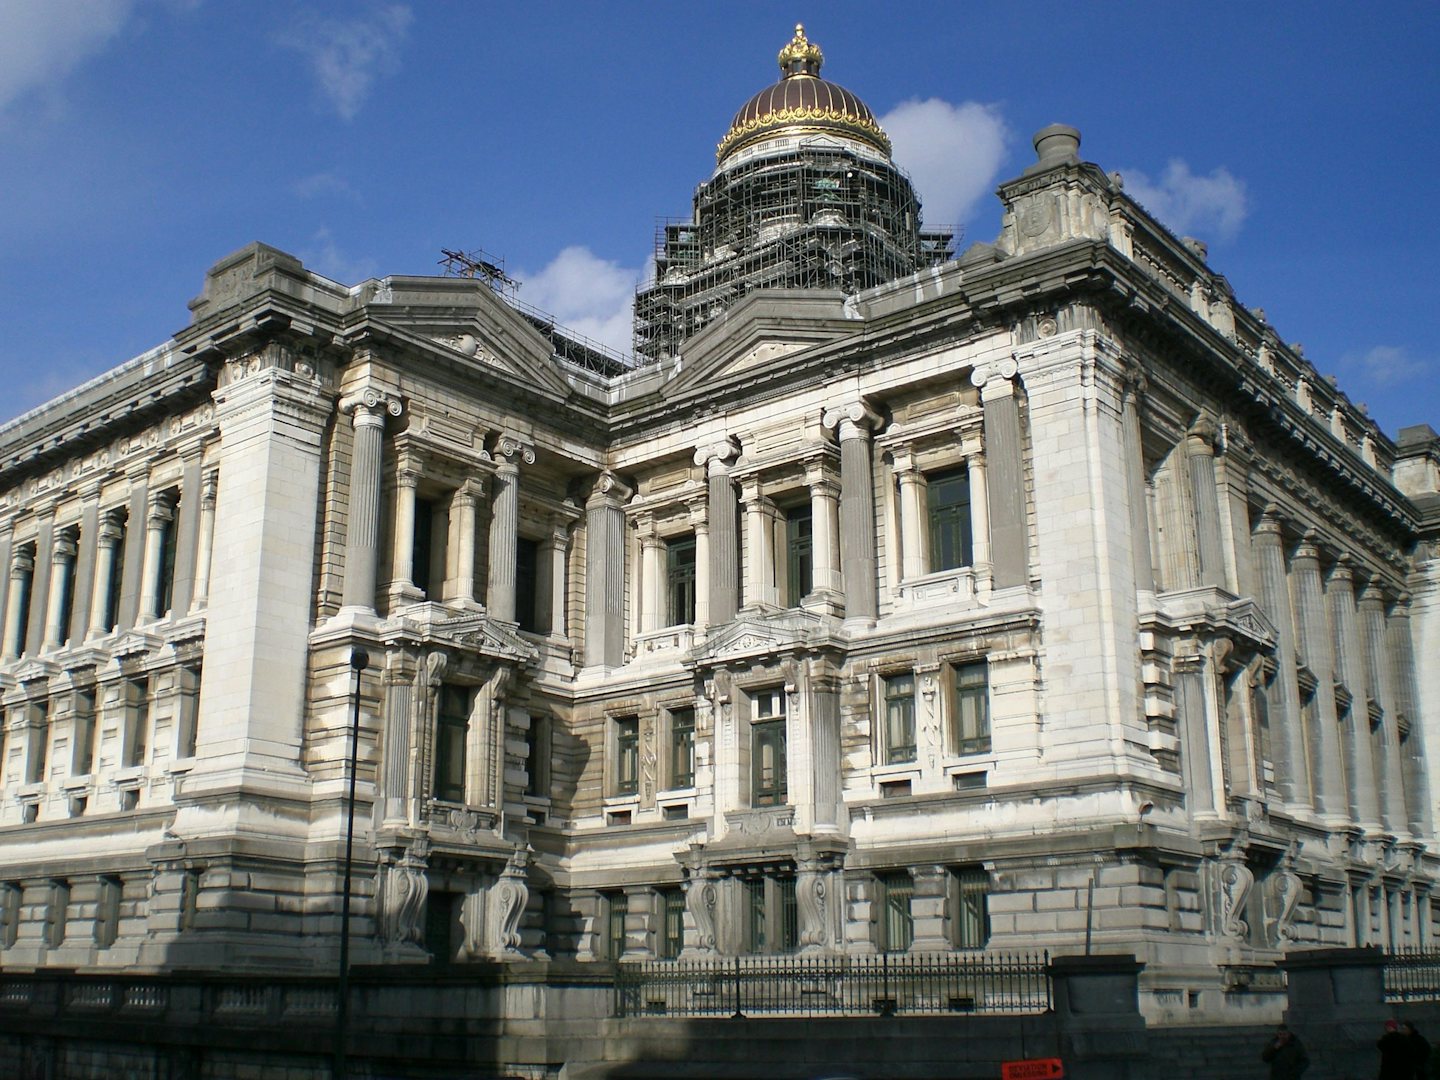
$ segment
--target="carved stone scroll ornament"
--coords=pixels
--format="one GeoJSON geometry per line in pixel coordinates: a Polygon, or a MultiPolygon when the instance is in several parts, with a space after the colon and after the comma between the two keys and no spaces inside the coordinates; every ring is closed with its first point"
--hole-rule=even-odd
{"type": "Polygon", "coordinates": [[[1244,917],[1249,894],[1254,883],[1253,874],[1245,864],[1241,855],[1235,851],[1223,855],[1219,873],[1220,932],[1223,937],[1239,941],[1248,940],[1249,926],[1244,917]]]}
{"type": "Polygon", "coordinates": [[[714,882],[707,877],[689,879],[685,884],[686,904],[696,929],[695,952],[703,954],[714,954],[716,941],[716,913],[717,891],[714,882]]]}
{"type": "Polygon", "coordinates": [[[387,945],[423,944],[423,915],[428,894],[428,880],[424,854],[413,849],[407,851],[396,861],[382,866],[380,889],[380,908],[379,931],[381,939],[387,945]]]}
{"type": "Polygon", "coordinates": [[[487,951],[493,956],[516,953],[521,943],[519,927],[529,895],[526,873],[527,854],[518,850],[507,865],[496,884],[491,887],[488,916],[487,951]]]}
{"type": "Polygon", "coordinates": [[[797,881],[796,893],[800,930],[800,944],[802,952],[813,952],[825,950],[829,945],[829,901],[828,890],[824,873],[814,869],[802,869],[797,881]]]}
{"type": "Polygon", "coordinates": [[[1272,925],[1272,943],[1277,946],[1283,943],[1295,940],[1296,930],[1294,923],[1295,914],[1302,888],[1300,879],[1294,871],[1296,847],[1293,843],[1273,874],[1270,881],[1271,897],[1276,915],[1272,925]]]}

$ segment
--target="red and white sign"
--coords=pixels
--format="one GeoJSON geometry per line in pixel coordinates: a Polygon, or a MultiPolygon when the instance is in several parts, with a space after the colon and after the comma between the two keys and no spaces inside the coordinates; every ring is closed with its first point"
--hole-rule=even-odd
{"type": "Polygon", "coordinates": [[[1002,1063],[1002,1080],[1056,1080],[1065,1076],[1062,1060],[1058,1058],[1048,1058],[1044,1059],[1032,1059],[1002,1063]]]}

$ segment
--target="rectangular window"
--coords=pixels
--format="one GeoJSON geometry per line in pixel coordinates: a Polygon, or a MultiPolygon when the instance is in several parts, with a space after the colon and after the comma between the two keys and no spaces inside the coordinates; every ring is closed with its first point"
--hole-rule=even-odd
{"type": "Polygon", "coordinates": [[[882,952],[896,953],[908,951],[913,941],[913,918],[911,907],[914,889],[912,880],[907,873],[882,875],[876,879],[877,937],[876,947],[882,952]]]}
{"type": "Polygon", "coordinates": [[[670,760],[669,787],[674,788],[684,788],[694,786],[694,752],[695,710],[690,708],[670,709],[670,760]]]}
{"type": "Polygon", "coordinates": [[[107,948],[113,945],[118,935],[122,884],[119,878],[104,875],[99,881],[97,902],[93,933],[95,944],[100,948],[107,948]]]}
{"type": "Polygon", "coordinates": [[[666,541],[667,595],[669,625],[688,625],[695,622],[696,600],[696,539],[692,534],[666,541]]]}
{"type": "Polygon", "coordinates": [[[470,689],[451,685],[443,685],[440,690],[436,723],[433,796],[438,800],[452,802],[464,802],[466,798],[466,761],[469,738],[469,723],[473,697],[470,689]]]}
{"type": "Polygon", "coordinates": [[[53,571],[60,575],[52,587],[60,589],[61,603],[58,641],[63,645],[70,641],[70,630],[74,607],[76,574],[77,570],[75,552],[79,542],[79,529],[71,528],[62,533],[62,542],[70,545],[70,557],[53,565],[53,571]]]}
{"type": "Polygon", "coordinates": [[[684,928],[685,896],[681,889],[666,889],[661,891],[660,900],[662,919],[659,953],[662,959],[673,959],[678,958],[684,946],[684,928]]]}
{"type": "Polygon", "coordinates": [[[540,546],[538,541],[524,537],[516,537],[516,550],[515,611],[519,629],[528,632],[539,632],[541,625],[537,611],[539,560],[540,546]]]}
{"type": "Polygon", "coordinates": [[[88,775],[93,771],[96,723],[96,696],[93,692],[81,691],[75,694],[74,701],[71,774],[78,776],[88,775]]]}
{"type": "Polygon", "coordinates": [[[794,608],[813,590],[813,555],[812,512],[809,504],[791,509],[785,515],[787,605],[794,608]]]}
{"type": "Polygon", "coordinates": [[[990,935],[990,924],[988,912],[988,897],[990,889],[989,875],[983,867],[973,866],[953,869],[951,877],[952,899],[954,912],[953,937],[955,947],[963,949],[980,949],[987,945],[990,935]]]}
{"type": "Polygon", "coordinates": [[[70,890],[68,882],[60,880],[50,882],[49,897],[45,912],[44,936],[47,947],[58,948],[63,942],[66,936],[70,890]]]}
{"type": "Polygon", "coordinates": [[[971,565],[973,561],[970,497],[967,470],[961,469],[926,477],[930,548],[930,568],[931,572],[971,565]]]}
{"type": "Polygon", "coordinates": [[[125,685],[126,703],[126,715],[125,744],[122,759],[124,767],[136,767],[146,764],[149,746],[151,721],[150,684],[148,676],[127,680],[125,685]]]}
{"type": "Polygon", "coordinates": [[[603,958],[610,960],[619,960],[626,950],[626,921],[628,914],[628,896],[622,892],[606,893],[602,899],[604,921],[603,958]]]}
{"type": "Polygon", "coordinates": [[[111,512],[110,517],[117,535],[113,555],[110,560],[110,572],[105,602],[103,629],[107,632],[113,630],[118,624],[123,585],[128,518],[128,510],[120,508],[111,512]]]}
{"type": "Polygon", "coordinates": [[[766,890],[766,880],[762,878],[749,878],[743,880],[745,903],[747,939],[747,952],[754,954],[764,954],[768,948],[766,890]]]}
{"type": "Polygon", "coordinates": [[[989,752],[991,745],[990,717],[988,697],[988,665],[983,661],[958,665],[953,668],[954,696],[953,732],[955,753],[965,755],[989,752]]]}
{"type": "Polygon", "coordinates": [[[179,505],[179,497],[173,497],[170,501],[170,516],[163,524],[160,539],[160,570],[156,586],[156,598],[155,611],[162,617],[169,613],[173,606],[174,583],[177,549],[177,536],[179,505]]]}
{"type": "Polygon", "coordinates": [[[437,569],[442,580],[445,562],[445,542],[448,525],[448,517],[438,500],[416,497],[414,501],[414,510],[411,579],[413,585],[428,599],[439,600],[441,591],[435,578],[437,569]]]}
{"type": "Polygon", "coordinates": [[[915,702],[914,698],[915,682],[913,672],[885,677],[884,683],[883,763],[888,765],[916,761],[915,702]]]}
{"type": "Polygon", "coordinates": [[[18,883],[8,882],[0,886],[0,947],[7,948],[14,946],[18,938],[22,893],[22,888],[18,883]]]}
{"type": "Polygon", "coordinates": [[[635,795],[638,791],[639,737],[639,717],[618,717],[614,722],[615,763],[614,792],[618,795],[635,795]]]}
{"type": "Polygon", "coordinates": [[[527,734],[526,755],[526,771],[527,775],[526,794],[537,797],[546,796],[549,791],[550,717],[542,715],[531,715],[530,720],[530,727],[527,734]]]}
{"type": "Polygon", "coordinates": [[[773,880],[773,885],[778,904],[777,951],[784,953],[793,953],[799,948],[798,911],[796,891],[796,880],[792,877],[782,877],[773,880]]]}
{"type": "Polygon", "coordinates": [[[786,765],[786,697],[782,687],[758,692],[753,697],[754,713],[751,728],[752,805],[757,806],[784,805],[788,792],[786,765]]]}

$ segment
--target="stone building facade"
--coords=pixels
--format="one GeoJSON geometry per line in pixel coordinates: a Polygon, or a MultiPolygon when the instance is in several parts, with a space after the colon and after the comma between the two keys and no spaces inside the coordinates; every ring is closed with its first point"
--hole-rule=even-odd
{"type": "MultiPolygon", "coordinates": [[[[706,194],[758,161],[863,160],[894,195],[883,219],[774,199],[737,234],[670,260],[638,307],[664,323],[636,363],[594,354],[473,279],[394,276],[344,287],[257,243],[214,265],[184,331],[157,348],[0,429],[0,702],[0,968],[293,970],[333,962],[338,940],[353,694],[359,715],[354,954],[360,964],[1034,948],[1137,952],[1149,1013],[1209,1015],[1256,1000],[1284,949],[1307,945],[1429,946],[1435,938],[1435,811],[1440,675],[1416,659],[1440,653],[1440,439],[1423,426],[1391,439],[1209,268],[1202,244],[1173,236],[1080,151],[1073,128],[1043,129],[1034,165],[1001,186],[1001,236],[943,260],[869,110],[818,78],[819,52],[797,34],[780,84],[741,109],[706,194]],[[835,284],[756,271],[804,242],[832,260],[860,251],[835,284]],[[906,274],[867,284],[866,273],[898,261],[906,274]]],[[[697,196],[695,234],[718,211],[697,196]]]]}

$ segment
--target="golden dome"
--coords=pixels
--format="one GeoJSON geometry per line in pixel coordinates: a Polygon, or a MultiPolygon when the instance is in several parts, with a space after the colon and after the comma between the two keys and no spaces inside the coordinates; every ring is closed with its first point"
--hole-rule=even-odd
{"type": "Polygon", "coordinates": [[[778,54],[782,75],[780,81],[756,94],[736,113],[729,130],[717,148],[717,161],[722,162],[739,149],[786,132],[798,134],[832,132],[864,142],[889,157],[892,145],[868,107],[849,90],[817,77],[824,59],[818,45],[806,39],[802,25],[797,24],[794,37],[778,54]]]}

